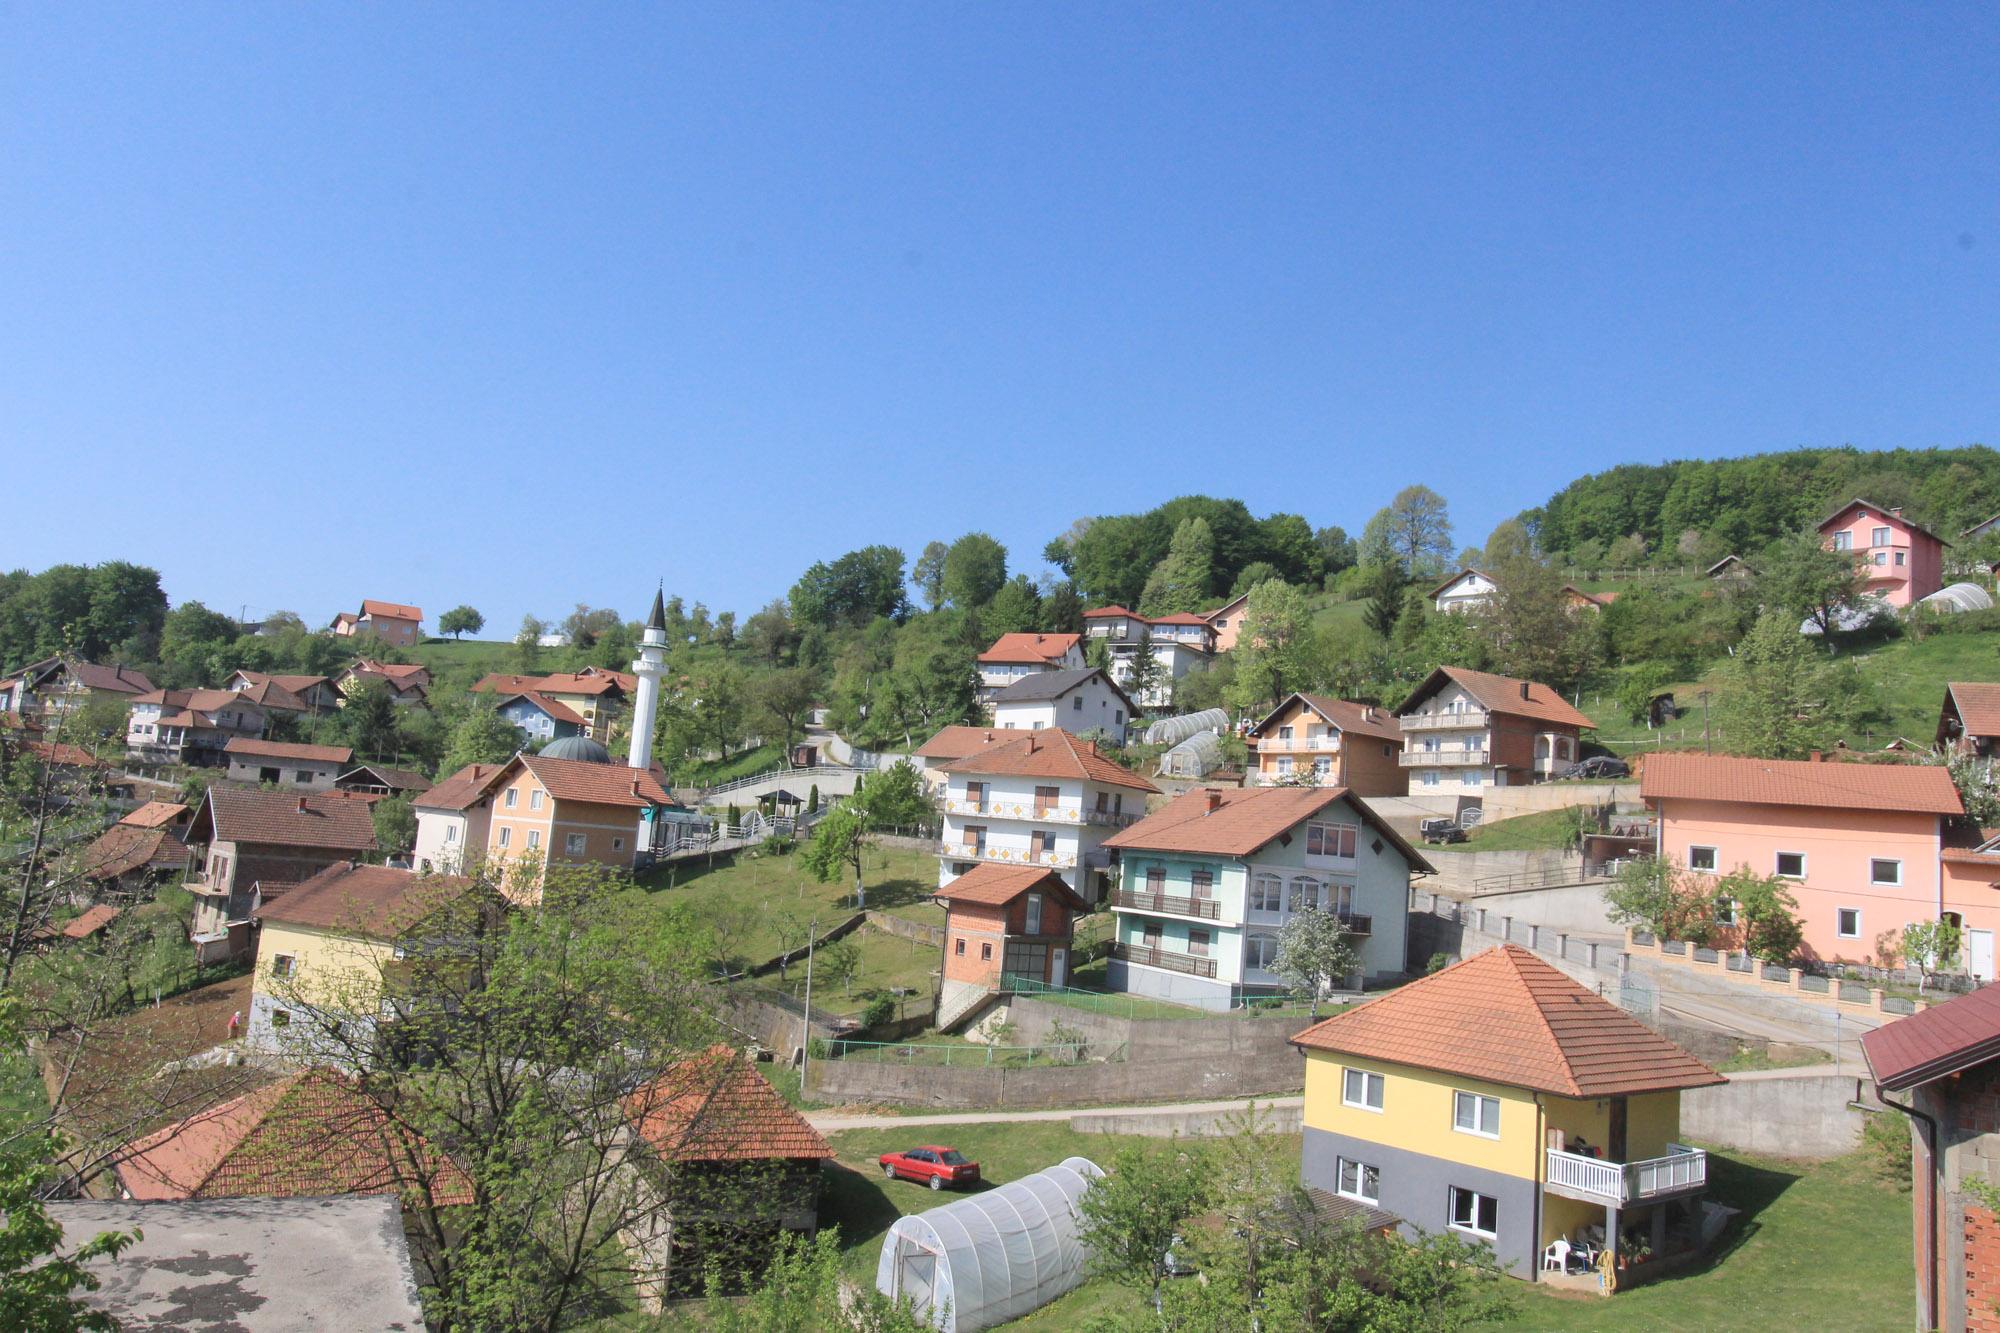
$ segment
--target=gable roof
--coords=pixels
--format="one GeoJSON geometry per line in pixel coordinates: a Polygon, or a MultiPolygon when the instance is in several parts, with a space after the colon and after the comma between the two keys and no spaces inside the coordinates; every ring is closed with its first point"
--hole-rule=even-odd
{"type": "Polygon", "coordinates": [[[1301,1049],[1342,1053],[1573,1098],[1591,1098],[1714,1085],[1727,1080],[1677,1046],[1519,945],[1507,944],[1486,951],[1308,1028],[1291,1039],[1301,1049]]]}
{"type": "Polygon", "coordinates": [[[913,752],[918,757],[928,760],[953,760],[966,757],[994,745],[1011,743],[1017,737],[1003,729],[977,725],[953,724],[946,726],[913,752]]]}
{"type": "Polygon", "coordinates": [[[538,689],[545,692],[597,696],[613,693],[623,693],[625,688],[614,674],[552,673],[541,678],[538,689]]]}
{"type": "Polygon", "coordinates": [[[346,783],[360,775],[373,779],[376,784],[386,786],[396,792],[420,793],[429,790],[432,785],[429,779],[416,770],[396,768],[374,763],[366,763],[352,767],[336,777],[336,785],[346,783]]]}
{"type": "Polygon", "coordinates": [[[341,793],[296,793],[243,786],[212,785],[196,814],[188,841],[207,841],[198,832],[212,829],[215,840],[360,853],[375,850],[375,838],[368,804],[341,793]]]}
{"type": "Polygon", "coordinates": [[[128,813],[117,822],[122,825],[145,828],[163,827],[178,822],[189,814],[191,808],[181,803],[152,800],[128,813]]]}
{"type": "Polygon", "coordinates": [[[1897,1091],[1926,1084],[2000,1057],[2000,987],[1987,986],[1862,1034],[1864,1055],[1880,1091],[1897,1091]]]}
{"type": "Polygon", "coordinates": [[[495,777],[506,765],[474,763],[448,776],[413,800],[417,808],[458,811],[466,809],[484,796],[495,777]]]}
{"type": "Polygon", "coordinates": [[[1078,634],[1051,634],[1016,632],[1002,634],[989,649],[979,654],[977,661],[984,663],[1029,663],[1058,661],[1080,645],[1082,635],[1078,634]]]}
{"type": "Polygon", "coordinates": [[[1124,787],[1148,793],[1160,790],[1149,781],[1099,754],[1095,745],[1059,728],[1046,728],[1038,731],[1016,732],[1017,739],[1004,744],[996,744],[940,766],[944,771],[982,775],[1066,778],[1124,787]]]}
{"type": "Polygon", "coordinates": [[[1129,696],[1103,668],[1083,668],[1045,671],[1027,675],[998,691],[992,701],[995,708],[1003,705],[1056,700],[1098,677],[1124,702],[1128,718],[1137,710],[1129,696]]]}
{"type": "Polygon", "coordinates": [[[411,683],[422,684],[430,678],[429,669],[422,664],[388,663],[364,657],[353,660],[348,669],[349,674],[372,674],[382,676],[399,683],[411,683]]]}
{"type": "Polygon", "coordinates": [[[114,1167],[121,1184],[134,1198],[144,1200],[251,1197],[317,1197],[346,1194],[399,1194],[429,1177],[433,1201],[442,1205],[472,1202],[471,1183],[453,1162],[397,1123],[349,1077],[324,1068],[312,1068],[203,1111],[124,1146],[114,1167]]]}
{"type": "Polygon", "coordinates": [[[1595,729],[1595,723],[1563,699],[1559,693],[1543,684],[1455,666],[1440,666],[1394,711],[1400,716],[1411,712],[1417,704],[1437,691],[1448,681],[1456,683],[1489,712],[1586,729],[1595,729]]]}
{"type": "Polygon", "coordinates": [[[87,769],[108,767],[89,751],[75,744],[35,739],[27,739],[24,744],[27,751],[48,764],[59,767],[87,769]]]}
{"type": "Polygon", "coordinates": [[[536,689],[543,678],[538,676],[503,673],[488,673],[471,686],[473,692],[483,693],[497,691],[507,696],[536,689]]]}
{"type": "Polygon", "coordinates": [[[1403,854],[1412,870],[1435,874],[1435,867],[1362,800],[1337,787],[1193,788],[1163,808],[1105,840],[1104,847],[1235,857],[1247,856],[1344,798],[1357,815],[1403,854]]]}
{"type": "Polygon", "coordinates": [[[1252,727],[1247,734],[1254,736],[1297,702],[1317,714],[1339,731],[1373,736],[1379,739],[1400,742],[1404,734],[1399,719],[1386,708],[1295,691],[1252,727]]]}
{"type": "Polygon", "coordinates": [[[1083,614],[1083,619],[1104,618],[1115,618],[1120,617],[1141,620],[1145,618],[1121,605],[1114,604],[1108,606],[1087,610],[1083,614]]]}
{"type": "Polygon", "coordinates": [[[213,713],[232,707],[246,708],[250,711],[262,713],[261,707],[244,693],[220,689],[201,688],[189,690],[166,689],[150,691],[134,698],[131,702],[136,705],[156,705],[164,709],[172,709],[197,713],[213,713]]]}
{"type": "Polygon", "coordinates": [[[98,904],[88,908],[74,918],[58,925],[44,925],[31,933],[31,938],[37,940],[85,940],[107,929],[121,914],[122,909],[106,904],[98,904]]]}
{"type": "Polygon", "coordinates": [[[115,879],[146,868],[169,870],[181,868],[187,861],[187,849],[169,828],[161,826],[140,826],[120,822],[106,830],[85,849],[82,856],[82,873],[93,881],[115,879]]]}
{"type": "Polygon", "coordinates": [[[1900,525],[1946,546],[1951,545],[1933,532],[1899,513],[1892,513],[1890,508],[1864,499],[1857,498],[1847,502],[1833,511],[1817,525],[1817,531],[1823,531],[1857,507],[1873,511],[1885,522],[1900,525]]]}
{"type": "Polygon", "coordinates": [[[423,617],[421,609],[413,606],[365,598],[361,605],[361,615],[368,617],[415,621],[421,621],[423,617]]]}
{"type": "Polygon", "coordinates": [[[391,938],[436,909],[444,897],[463,891],[471,881],[455,876],[422,876],[411,870],[338,861],[260,905],[253,914],[254,920],[357,933],[368,938],[391,938]]]}
{"type": "Polygon", "coordinates": [[[1705,570],[1704,574],[1711,577],[1728,567],[1735,565],[1753,574],[1758,572],[1739,556],[1733,553],[1723,557],[1705,570]]]}
{"type": "Polygon", "coordinates": [[[1085,909],[1087,905],[1056,872],[1042,868],[1011,866],[990,862],[979,862],[932,895],[935,900],[949,904],[962,903],[989,906],[1006,906],[1032,890],[1060,898],[1075,910],[1085,909]]]}
{"type": "Polygon", "coordinates": [[[1955,706],[1965,733],[1974,736],[2000,736],[2000,683],[1974,682],[1949,682],[1947,686],[1948,697],[1955,706]]]}
{"type": "Polygon", "coordinates": [[[106,666],[87,662],[77,661],[70,664],[71,673],[78,683],[91,690],[130,694],[144,693],[154,688],[149,678],[142,673],[119,665],[106,666]]]}
{"type": "Polygon", "coordinates": [[[310,712],[310,706],[295,692],[269,678],[256,679],[247,679],[243,688],[233,691],[238,697],[249,699],[264,707],[293,712],[310,712]]]}
{"type": "Polygon", "coordinates": [[[517,700],[524,700],[531,706],[558,722],[580,726],[584,724],[585,719],[568,706],[534,690],[528,690],[505,696],[496,701],[495,707],[502,709],[517,700]]]}
{"type": "Polygon", "coordinates": [[[1467,566],[1455,573],[1432,589],[1428,596],[1433,599],[1452,587],[1470,577],[1478,577],[1497,587],[1497,580],[1490,575],[1474,567],[1467,566]]]}
{"type": "Polygon", "coordinates": [[[660,806],[679,808],[677,803],[663,788],[655,771],[640,771],[621,765],[552,758],[542,755],[520,754],[506,766],[521,765],[531,772],[554,799],[637,808],[660,806]]]}
{"type": "Polygon", "coordinates": [[[348,763],[352,758],[351,747],[279,742],[238,737],[232,737],[224,744],[224,752],[230,754],[340,764],[348,763]]]}
{"type": "Polygon", "coordinates": [[[1641,797],[1647,801],[1665,798],[1713,800],[1753,804],[1941,815],[1963,815],[1963,804],[1946,768],[1932,765],[1893,765],[1774,760],[1673,752],[1647,754],[1641,770],[1641,797]]]}
{"type": "Polygon", "coordinates": [[[1211,623],[1218,618],[1247,602],[1250,594],[1247,592],[1240,594],[1221,605],[1203,614],[1202,618],[1211,623]]]}
{"type": "Polygon", "coordinates": [[[670,1162],[726,1162],[767,1160],[830,1159],[836,1156],[816,1129],[781,1098],[763,1074],[731,1048],[720,1044],[681,1060],[627,1096],[623,1106],[638,1136],[670,1162]]]}

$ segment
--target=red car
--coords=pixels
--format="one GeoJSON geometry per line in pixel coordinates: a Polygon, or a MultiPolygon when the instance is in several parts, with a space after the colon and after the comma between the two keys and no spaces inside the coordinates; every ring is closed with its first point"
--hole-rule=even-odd
{"type": "Polygon", "coordinates": [[[950,1186],[963,1187],[976,1183],[980,1177],[980,1167],[953,1148],[930,1145],[899,1152],[884,1153],[878,1160],[887,1179],[901,1178],[925,1184],[934,1191],[950,1186]]]}

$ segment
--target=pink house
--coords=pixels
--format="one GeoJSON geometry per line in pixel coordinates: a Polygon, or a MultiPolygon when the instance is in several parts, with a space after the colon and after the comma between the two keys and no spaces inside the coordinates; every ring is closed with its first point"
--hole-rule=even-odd
{"type": "Polygon", "coordinates": [[[1896,607],[1905,607],[1941,589],[1945,541],[1902,516],[1901,508],[1884,508],[1858,498],[1841,507],[1819,525],[1818,530],[1829,549],[1852,552],[1866,577],[1865,591],[1896,607]]]}
{"type": "MultiPolygon", "coordinates": [[[[1968,961],[1991,977],[1994,931],[2000,928],[2000,893],[1970,866],[1945,870],[1946,852],[1962,852],[1964,807],[1947,771],[1941,767],[1773,760],[1662,752],[1645,756],[1640,794],[1658,818],[1656,854],[1694,871],[1723,875],[1740,868],[1790,881],[1804,929],[1804,955],[1820,960],[1879,964],[1905,925],[1955,913],[1968,934],[1968,961]]],[[[2000,853],[1985,857],[1993,881],[2000,881],[2000,853]]]]}

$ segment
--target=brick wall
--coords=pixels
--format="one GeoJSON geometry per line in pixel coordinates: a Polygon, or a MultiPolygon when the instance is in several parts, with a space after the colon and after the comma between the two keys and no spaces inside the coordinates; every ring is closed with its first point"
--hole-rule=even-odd
{"type": "Polygon", "coordinates": [[[1965,1208],[1963,1233],[1966,1299],[1966,1328],[1969,1333],[2000,1333],[2000,1222],[1992,1211],[1969,1203],[1965,1208]]]}

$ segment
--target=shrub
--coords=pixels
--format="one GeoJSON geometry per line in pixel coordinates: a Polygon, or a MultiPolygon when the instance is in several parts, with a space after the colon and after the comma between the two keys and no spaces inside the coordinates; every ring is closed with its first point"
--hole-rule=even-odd
{"type": "Polygon", "coordinates": [[[864,1028],[874,1027],[890,1022],[897,1016],[897,1006],[895,997],[885,993],[874,996],[863,1009],[860,1021],[864,1028]]]}
{"type": "Polygon", "coordinates": [[[1898,1112],[1883,1112],[1870,1115],[1865,1122],[1862,1135],[1862,1153],[1872,1172],[1885,1182],[1906,1193],[1912,1188],[1913,1149],[1909,1124],[1898,1112]]]}
{"type": "Polygon", "coordinates": [[[1434,952],[1426,964],[1425,975],[1433,974],[1450,965],[1452,960],[1450,954],[1443,952],[1434,952]]]}

